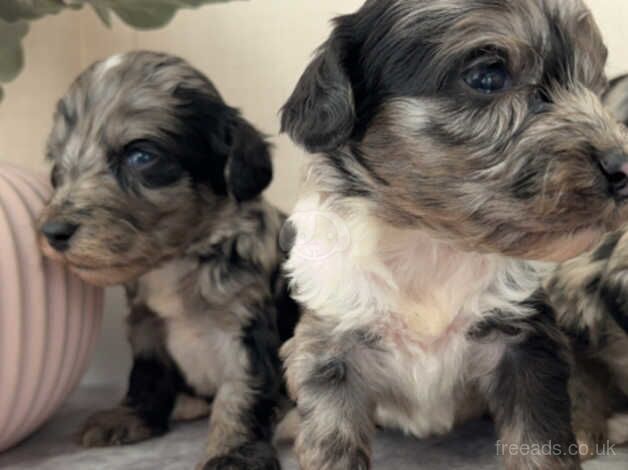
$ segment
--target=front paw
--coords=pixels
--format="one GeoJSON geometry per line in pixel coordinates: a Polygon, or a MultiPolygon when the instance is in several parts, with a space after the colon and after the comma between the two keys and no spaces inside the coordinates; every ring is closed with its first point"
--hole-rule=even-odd
{"type": "Polygon", "coordinates": [[[269,443],[255,443],[243,446],[225,455],[212,458],[200,467],[203,470],[281,470],[281,466],[274,449],[269,443]]]}
{"type": "Polygon", "coordinates": [[[77,439],[79,444],[85,447],[101,447],[122,445],[134,443],[145,440],[156,435],[164,433],[165,429],[150,428],[132,409],[122,406],[109,410],[98,412],[89,417],[78,434],[77,439]]]}

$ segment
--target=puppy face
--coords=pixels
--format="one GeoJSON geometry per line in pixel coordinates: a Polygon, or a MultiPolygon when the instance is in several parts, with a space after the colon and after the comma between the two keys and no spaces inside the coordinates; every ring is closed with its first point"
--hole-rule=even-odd
{"type": "Polygon", "coordinates": [[[466,248],[528,258],[561,259],[580,253],[628,214],[625,201],[628,196],[628,133],[602,105],[600,96],[608,86],[604,71],[607,52],[590,13],[580,0],[369,0],[357,13],[337,19],[334,32],[304,74],[283,111],[282,128],[312,152],[323,152],[326,162],[340,177],[339,192],[368,198],[380,217],[397,226],[428,229],[436,236],[456,241],[466,248]]]}
{"type": "Polygon", "coordinates": [[[65,262],[84,279],[97,284],[114,284],[133,279],[166,258],[180,254],[196,236],[206,236],[216,211],[225,205],[253,198],[270,183],[272,173],[268,146],[260,134],[233,109],[227,106],[207,78],[180,59],[167,55],[148,52],[135,52],[96,63],[79,76],[59,102],[46,154],[53,164],[52,179],[55,193],[40,219],[42,249],[47,255],[65,262]]]}

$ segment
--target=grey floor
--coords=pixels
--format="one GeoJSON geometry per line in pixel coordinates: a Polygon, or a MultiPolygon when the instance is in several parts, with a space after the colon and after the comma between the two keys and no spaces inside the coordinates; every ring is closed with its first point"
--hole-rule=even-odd
{"type": "MultiPolygon", "coordinates": [[[[135,469],[140,470],[192,470],[201,457],[206,427],[205,421],[177,424],[167,436],[137,445],[106,449],[85,450],[72,444],[72,434],[90,411],[111,406],[121,393],[117,390],[98,388],[80,388],[69,400],[47,425],[33,436],[14,449],[0,455],[0,469],[83,470],[135,469]]],[[[459,429],[446,438],[430,439],[420,441],[391,433],[379,433],[375,445],[374,470],[406,470],[415,469],[438,470],[496,470],[501,468],[496,454],[495,439],[490,422],[473,422],[459,429]]],[[[628,449],[616,449],[616,455],[609,455],[585,464],[586,470],[628,470],[628,449]]],[[[284,470],[297,470],[296,462],[290,449],[286,448],[281,450],[284,470]]]]}

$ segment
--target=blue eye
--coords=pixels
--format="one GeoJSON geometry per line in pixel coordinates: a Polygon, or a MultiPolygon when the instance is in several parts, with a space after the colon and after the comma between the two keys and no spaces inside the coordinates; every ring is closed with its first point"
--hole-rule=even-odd
{"type": "Polygon", "coordinates": [[[492,64],[479,64],[470,68],[463,74],[463,78],[466,84],[471,88],[485,94],[490,94],[509,89],[512,85],[511,77],[504,63],[497,62],[492,64]]]}
{"type": "Polygon", "coordinates": [[[126,156],[126,163],[130,166],[137,169],[141,169],[146,167],[152,164],[157,160],[157,156],[153,154],[144,151],[138,150],[134,150],[129,152],[126,156]]]}

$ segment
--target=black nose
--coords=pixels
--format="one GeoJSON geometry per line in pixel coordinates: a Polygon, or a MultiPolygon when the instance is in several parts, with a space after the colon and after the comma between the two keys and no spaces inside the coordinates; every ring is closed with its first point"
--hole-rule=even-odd
{"type": "Polygon", "coordinates": [[[78,229],[78,225],[67,222],[54,220],[46,223],[41,229],[42,232],[46,237],[50,245],[56,250],[61,252],[66,250],[69,246],[69,242],[77,230],[78,229]]]}
{"type": "Polygon", "coordinates": [[[622,151],[616,150],[602,155],[599,161],[602,171],[606,177],[612,195],[622,198],[628,198],[628,155],[622,151]]]}

